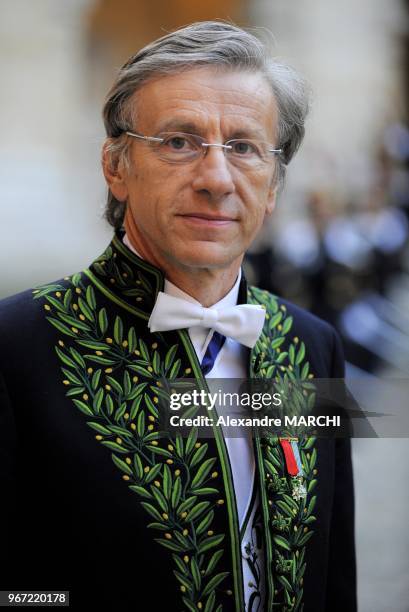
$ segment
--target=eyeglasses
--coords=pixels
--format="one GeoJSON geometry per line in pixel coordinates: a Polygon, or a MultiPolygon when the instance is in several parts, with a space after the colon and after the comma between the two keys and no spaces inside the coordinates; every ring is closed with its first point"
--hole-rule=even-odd
{"type": "Polygon", "coordinates": [[[188,163],[206,155],[209,148],[214,147],[220,147],[230,162],[235,165],[251,169],[271,161],[274,156],[282,154],[282,149],[275,149],[270,143],[249,139],[230,139],[223,144],[219,143],[206,143],[201,136],[179,132],[162,133],[156,137],[140,135],[130,131],[126,131],[127,135],[147,142],[153,149],[159,158],[170,163],[188,163]]]}

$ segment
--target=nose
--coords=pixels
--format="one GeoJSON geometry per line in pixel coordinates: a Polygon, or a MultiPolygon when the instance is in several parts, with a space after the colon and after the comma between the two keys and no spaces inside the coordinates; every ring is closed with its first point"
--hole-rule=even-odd
{"type": "Polygon", "coordinates": [[[220,147],[211,146],[206,149],[203,156],[195,168],[195,176],[192,185],[194,191],[203,193],[210,201],[218,202],[235,191],[235,186],[228,163],[222,148],[220,147]]]}

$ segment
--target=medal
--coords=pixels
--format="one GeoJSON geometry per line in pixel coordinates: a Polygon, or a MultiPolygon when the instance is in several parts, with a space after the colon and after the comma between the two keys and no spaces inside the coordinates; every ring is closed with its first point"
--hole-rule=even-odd
{"type": "Polygon", "coordinates": [[[291,438],[279,438],[280,444],[283,450],[288,475],[291,476],[292,491],[292,495],[295,500],[299,501],[303,498],[305,498],[307,493],[305,485],[303,483],[303,473],[302,464],[297,442],[298,442],[298,438],[291,438]]]}
{"type": "Polygon", "coordinates": [[[299,438],[279,438],[280,443],[283,450],[284,455],[288,474],[293,477],[303,475],[302,465],[298,447],[297,443],[299,438]]]}

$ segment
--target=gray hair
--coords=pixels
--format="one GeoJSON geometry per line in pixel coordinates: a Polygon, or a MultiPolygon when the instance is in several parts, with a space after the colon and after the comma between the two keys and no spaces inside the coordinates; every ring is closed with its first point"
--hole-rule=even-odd
{"type": "MultiPolygon", "coordinates": [[[[276,146],[284,151],[277,158],[276,180],[281,187],[285,177],[286,166],[299,148],[305,132],[304,124],[308,109],[308,89],[303,79],[291,68],[275,61],[271,58],[268,46],[249,32],[230,23],[219,21],[202,21],[183,27],[156,40],[146,46],[130,58],[121,68],[113,85],[108,94],[103,109],[103,117],[107,136],[106,149],[114,168],[120,159],[129,168],[129,141],[124,133],[128,130],[135,130],[136,116],[132,96],[143,84],[154,77],[176,73],[200,66],[213,66],[234,70],[241,70],[262,73],[270,85],[278,107],[278,136],[276,146]]],[[[123,222],[126,204],[117,200],[109,190],[105,214],[107,220],[114,228],[120,228],[123,222]]]]}

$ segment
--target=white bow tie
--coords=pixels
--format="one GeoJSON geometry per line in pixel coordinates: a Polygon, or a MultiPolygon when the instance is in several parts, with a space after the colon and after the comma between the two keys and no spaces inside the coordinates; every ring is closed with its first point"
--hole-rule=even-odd
{"type": "Polygon", "coordinates": [[[261,334],[265,318],[265,311],[261,306],[244,304],[219,308],[208,308],[159,291],[156,302],[147,325],[151,332],[175,330],[197,326],[214,329],[224,336],[235,339],[241,344],[252,348],[261,334]]]}

